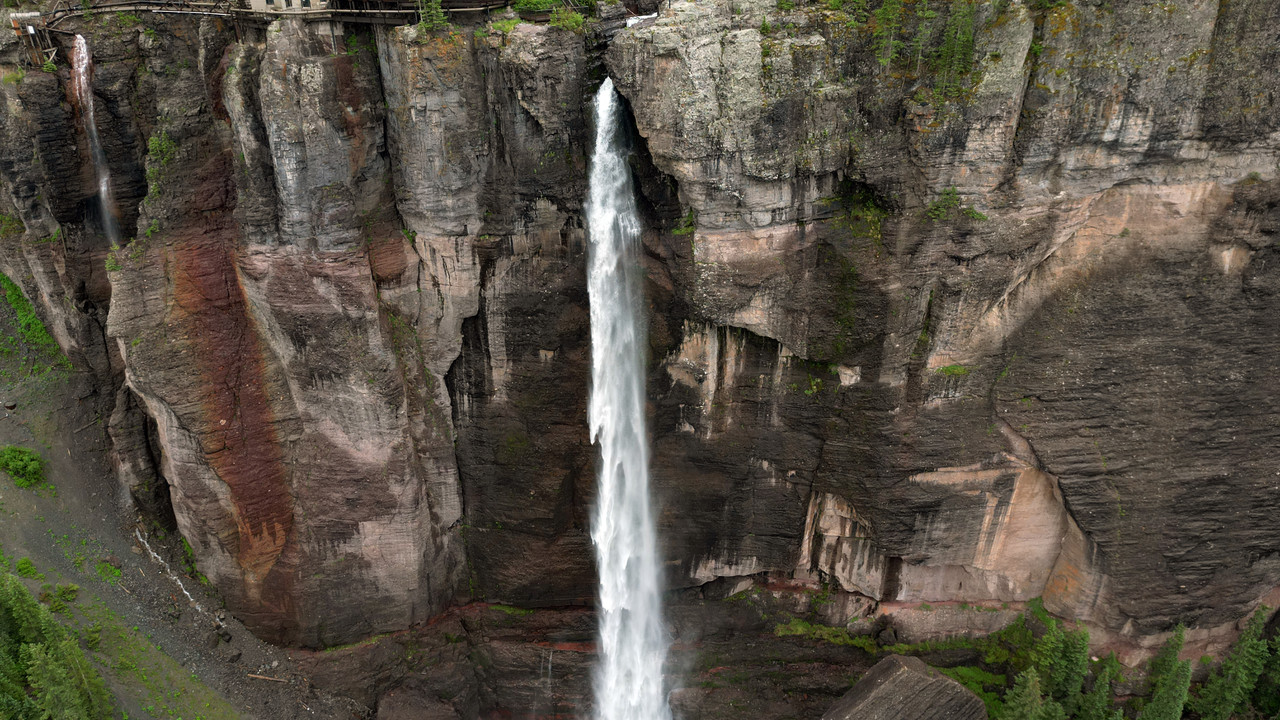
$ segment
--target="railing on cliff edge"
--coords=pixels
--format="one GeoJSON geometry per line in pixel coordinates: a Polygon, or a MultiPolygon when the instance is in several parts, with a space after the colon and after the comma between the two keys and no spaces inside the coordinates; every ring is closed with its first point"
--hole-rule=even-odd
{"type": "MultiPolygon", "coordinates": [[[[53,60],[57,48],[48,33],[68,33],[57,26],[66,19],[104,12],[143,12],[224,17],[256,24],[269,22],[284,17],[298,17],[310,22],[331,21],[400,25],[414,22],[418,17],[419,5],[411,0],[332,0],[323,7],[303,7],[263,11],[246,7],[243,0],[125,0],[73,3],[68,0],[58,0],[51,9],[43,12],[14,13],[10,16],[13,28],[29,47],[32,61],[37,65],[53,60]]],[[[449,13],[479,12],[508,7],[512,0],[441,0],[442,8],[449,13]]]]}
{"type": "MultiPolygon", "coordinates": [[[[159,14],[199,15],[228,18],[235,22],[238,36],[240,21],[258,26],[283,17],[297,17],[309,22],[333,21],[391,25],[411,24],[417,20],[420,10],[417,0],[314,0],[325,7],[309,7],[312,0],[297,0],[299,7],[264,11],[245,6],[248,0],[117,0],[104,2],[56,0],[52,8],[42,12],[15,12],[10,14],[12,27],[27,49],[28,59],[37,67],[55,61],[59,46],[51,38],[52,33],[74,35],[71,31],[59,29],[58,25],[67,19],[102,12],[147,12],[159,14]]],[[[509,7],[514,0],[441,0],[441,8],[450,13],[482,12],[509,7]]],[[[582,9],[586,3],[581,0],[562,0],[563,4],[575,9],[582,9]]]]}

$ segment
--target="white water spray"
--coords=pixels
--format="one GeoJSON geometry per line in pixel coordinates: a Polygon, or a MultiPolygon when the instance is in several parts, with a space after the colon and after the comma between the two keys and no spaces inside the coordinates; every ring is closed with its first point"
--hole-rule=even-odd
{"type": "Polygon", "coordinates": [[[112,195],[109,170],[96,125],[92,84],[92,60],[86,40],[83,36],[77,34],[72,55],[72,91],[76,99],[92,156],[98,185],[98,198],[104,231],[113,247],[120,245],[121,237],[115,211],[115,203],[112,195]]]}
{"type": "Polygon", "coordinates": [[[593,360],[589,420],[592,440],[599,442],[602,457],[592,531],[599,572],[599,661],[594,680],[596,720],[666,720],[671,717],[663,689],[663,667],[669,647],[662,619],[656,534],[649,496],[649,457],[644,418],[645,400],[644,362],[645,326],[639,315],[641,300],[638,254],[640,226],[625,145],[619,131],[619,102],[611,80],[606,78],[595,98],[596,135],[586,208],[589,234],[588,280],[593,360]]]}

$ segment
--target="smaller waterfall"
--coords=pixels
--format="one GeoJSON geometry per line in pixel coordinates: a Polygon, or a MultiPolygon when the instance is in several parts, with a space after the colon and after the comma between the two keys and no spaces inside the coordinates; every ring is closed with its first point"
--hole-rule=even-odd
{"type": "Polygon", "coordinates": [[[113,246],[119,246],[121,237],[114,199],[112,195],[109,170],[96,125],[92,84],[92,58],[85,38],[81,35],[76,35],[74,49],[71,55],[72,63],[72,73],[71,80],[72,90],[92,155],[98,186],[97,194],[104,232],[113,246]]]}
{"type": "Polygon", "coordinates": [[[182,582],[162,557],[152,549],[147,540],[145,535],[142,534],[139,529],[135,528],[135,535],[143,547],[148,553],[152,560],[160,564],[167,576],[175,582],[191,604],[199,611],[203,612],[203,608],[199,604],[187,590],[182,582]]]}

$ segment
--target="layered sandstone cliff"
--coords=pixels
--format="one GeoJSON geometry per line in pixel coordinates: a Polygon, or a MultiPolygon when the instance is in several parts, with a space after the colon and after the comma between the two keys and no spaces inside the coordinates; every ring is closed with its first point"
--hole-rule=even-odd
{"type": "MultiPolygon", "coordinates": [[[[591,90],[607,71],[630,103],[645,232],[654,474],[669,581],[681,602],[723,597],[753,584],[838,590],[832,623],[888,612],[910,627],[918,603],[1016,603],[1034,598],[1136,656],[1180,621],[1210,650],[1229,639],[1231,625],[1279,586],[1275,445],[1280,408],[1268,384],[1278,369],[1280,186],[1278,9],[1266,2],[974,4],[971,69],[957,81],[918,59],[945,43],[951,16],[904,19],[897,60],[882,65],[874,21],[814,4],[783,11],[763,0],[675,2],[635,28],[602,21],[584,36],[540,24],[439,33],[279,22],[259,29],[166,16],[83,24],[95,55],[98,116],[128,244],[110,249],[92,212],[94,176],[63,68],[4,85],[0,210],[22,217],[27,235],[5,246],[3,268],[36,299],[72,360],[92,376],[111,423],[120,480],[139,508],[178,528],[234,613],[268,639],[315,648],[407,628],[473,599],[549,608],[591,603],[595,580],[586,528],[595,466],[584,423],[589,354],[582,217],[591,90]]],[[[539,642],[579,643],[575,615],[539,642]]],[[[510,673],[536,672],[537,653],[510,662],[510,673]]],[[[471,707],[504,702],[476,690],[471,707]]]]}

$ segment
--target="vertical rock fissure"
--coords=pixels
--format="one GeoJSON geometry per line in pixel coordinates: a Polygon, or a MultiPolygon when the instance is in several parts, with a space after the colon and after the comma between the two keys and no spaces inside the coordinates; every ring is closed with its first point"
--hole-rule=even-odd
{"type": "Polygon", "coordinates": [[[645,326],[640,314],[641,289],[638,255],[640,224],[624,140],[619,131],[619,101],[611,80],[605,79],[595,98],[596,133],[586,206],[589,232],[588,282],[592,344],[592,383],[588,414],[592,439],[599,442],[601,457],[597,503],[592,525],[599,575],[599,663],[594,677],[597,720],[664,720],[671,717],[664,697],[662,670],[669,646],[662,621],[656,533],[648,487],[649,455],[645,425],[645,326]]]}

